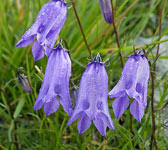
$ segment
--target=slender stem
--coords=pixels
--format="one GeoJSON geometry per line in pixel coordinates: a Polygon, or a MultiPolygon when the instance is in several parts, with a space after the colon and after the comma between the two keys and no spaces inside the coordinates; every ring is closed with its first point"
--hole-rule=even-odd
{"type": "MultiPolygon", "coordinates": [[[[155,138],[155,132],[156,128],[155,123],[155,118],[154,111],[155,113],[154,108],[154,95],[155,89],[154,91],[155,83],[155,77],[156,65],[156,61],[153,66],[153,71],[151,72],[152,84],[151,83],[152,87],[151,86],[152,90],[151,102],[152,116],[152,133],[150,145],[150,150],[152,150],[153,144],[153,142],[156,150],[158,149],[157,146],[157,142],[155,138]]],[[[162,21],[162,17],[163,9],[165,1],[166,0],[163,0],[160,8],[160,12],[158,13],[160,13],[159,26],[159,30],[158,34],[159,36],[161,35],[162,21]]],[[[160,57],[159,56],[159,53],[160,45],[159,43],[157,49],[156,54],[156,58],[160,57]]]]}
{"type": "Polygon", "coordinates": [[[92,60],[92,56],[91,51],[87,42],[86,37],[83,30],[80,20],[77,13],[75,5],[73,1],[74,0],[71,0],[72,5],[76,18],[80,28],[84,41],[87,48],[90,56],[92,60]]]}
{"type": "MultiPolygon", "coordinates": [[[[151,89],[152,88],[151,103],[152,115],[152,133],[150,145],[150,150],[152,150],[153,144],[154,139],[155,141],[155,129],[156,129],[155,125],[155,121],[154,108],[154,90],[155,82],[154,84],[155,76],[154,72],[155,70],[155,66],[153,69],[153,72],[151,72],[151,76],[152,82],[151,87],[152,85],[151,89]]],[[[157,145],[155,142],[155,147],[157,147],[157,145]]]]}
{"type": "MultiPolygon", "coordinates": [[[[112,21],[114,22],[112,22],[115,34],[117,45],[120,50],[120,44],[119,41],[118,32],[115,24],[114,13],[114,9],[113,5],[112,0],[111,0],[112,12],[112,21]]],[[[121,51],[119,51],[119,53],[121,64],[122,69],[124,65],[123,63],[123,59],[122,56],[121,51]]]]}
{"type": "Polygon", "coordinates": [[[134,45],[133,48],[134,55],[136,55],[136,49],[134,45]]]}

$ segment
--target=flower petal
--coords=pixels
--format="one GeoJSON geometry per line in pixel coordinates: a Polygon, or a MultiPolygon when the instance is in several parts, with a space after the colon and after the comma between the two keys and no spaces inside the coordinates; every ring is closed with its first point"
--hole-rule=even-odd
{"type": "Polygon", "coordinates": [[[112,103],[113,110],[117,119],[121,116],[128,107],[129,105],[129,99],[127,95],[126,95],[119,97],[114,100],[113,105],[112,103]]]}
{"type": "Polygon", "coordinates": [[[58,35],[60,31],[63,26],[66,19],[67,10],[66,5],[64,2],[60,1],[51,1],[51,3],[52,4],[48,5],[48,10],[47,8],[43,14],[42,12],[41,19],[43,20],[40,25],[37,32],[37,39],[39,42],[40,43],[44,43],[41,45],[44,45],[47,50],[46,52],[48,57],[49,56],[48,51],[48,46],[52,48],[53,48],[58,35]]]}
{"type": "Polygon", "coordinates": [[[77,124],[78,128],[79,134],[81,134],[85,132],[90,126],[91,125],[91,121],[87,115],[85,114],[83,114],[81,118],[78,122],[78,126],[77,124]]]}
{"type": "Polygon", "coordinates": [[[49,57],[50,52],[51,52],[49,48],[48,47],[48,46],[52,48],[54,47],[56,40],[66,20],[67,10],[65,6],[63,6],[59,14],[58,15],[57,20],[52,28],[48,33],[44,42],[46,46],[45,50],[46,49],[45,53],[47,57],[48,55],[49,57]]]}
{"type": "Polygon", "coordinates": [[[51,82],[51,78],[53,74],[53,70],[55,63],[55,58],[56,54],[55,53],[51,53],[51,54],[48,60],[47,66],[46,68],[44,77],[42,85],[40,89],[40,91],[37,98],[34,106],[33,109],[36,110],[40,109],[45,102],[45,101],[43,102],[42,100],[46,95],[48,92],[51,82]]]}
{"type": "Polygon", "coordinates": [[[123,69],[121,77],[119,81],[115,87],[109,92],[109,96],[110,98],[117,97],[121,95],[126,89],[127,94],[131,97],[133,97],[133,96],[135,92],[136,80],[137,70],[139,66],[139,62],[140,56],[138,55],[133,55],[131,56],[130,56],[123,69]]]}
{"type": "Polygon", "coordinates": [[[37,99],[33,107],[34,110],[38,110],[41,109],[42,105],[43,107],[44,102],[40,99],[38,101],[37,99]]]}
{"type": "Polygon", "coordinates": [[[150,73],[150,71],[148,62],[145,56],[141,55],[141,61],[139,62],[140,64],[137,71],[138,73],[137,72],[136,83],[136,89],[135,89],[136,91],[133,98],[134,98],[138,101],[144,104],[143,105],[145,108],[147,105],[147,89],[150,73]]]}
{"type": "Polygon", "coordinates": [[[44,57],[44,52],[43,48],[38,42],[37,40],[36,42],[34,42],[32,49],[33,56],[35,61],[36,61],[44,57]]]}
{"type": "Polygon", "coordinates": [[[141,122],[141,120],[144,114],[144,109],[143,105],[135,100],[131,103],[130,108],[130,112],[138,122],[141,122]]]}
{"type": "Polygon", "coordinates": [[[49,102],[44,103],[44,111],[47,116],[55,112],[56,112],[59,107],[60,103],[59,105],[59,102],[56,97],[54,98],[49,102]]]}
{"type": "Polygon", "coordinates": [[[68,125],[72,124],[72,122],[73,122],[77,119],[81,117],[82,115],[86,115],[86,113],[82,111],[77,112],[79,113],[74,113],[72,114],[70,119],[69,120],[67,124],[68,125]]]}
{"type": "Polygon", "coordinates": [[[108,24],[112,24],[112,20],[113,22],[112,17],[112,10],[111,1],[109,0],[99,0],[100,5],[102,13],[103,13],[104,18],[108,24]]]}
{"type": "Polygon", "coordinates": [[[68,52],[67,52],[63,49],[54,49],[51,54],[54,53],[55,53],[55,63],[53,69],[54,70],[53,75],[49,78],[51,78],[51,82],[50,87],[48,91],[49,96],[50,95],[54,95],[55,94],[59,96],[60,96],[60,102],[63,107],[65,111],[69,115],[71,115],[72,111],[72,104],[70,99],[69,86],[69,81],[71,73],[71,62],[69,57],[68,52]]]}
{"type": "Polygon", "coordinates": [[[98,130],[102,135],[102,136],[106,136],[106,129],[107,127],[104,123],[102,119],[95,119],[97,120],[93,120],[94,125],[95,125],[98,130]]]}
{"type": "Polygon", "coordinates": [[[22,36],[21,40],[15,45],[18,47],[25,47],[33,43],[34,41],[35,35],[33,35],[29,36],[29,37],[24,39],[22,36]]]}
{"type": "Polygon", "coordinates": [[[109,118],[110,114],[106,115],[104,112],[100,112],[96,115],[96,119],[100,119],[103,120],[103,123],[110,128],[114,130],[115,128],[113,124],[113,122],[111,118],[110,116],[109,118]]]}

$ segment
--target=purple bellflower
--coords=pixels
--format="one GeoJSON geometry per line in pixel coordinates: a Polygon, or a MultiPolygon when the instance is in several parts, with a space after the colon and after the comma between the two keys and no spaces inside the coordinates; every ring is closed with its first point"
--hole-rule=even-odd
{"type": "Polygon", "coordinates": [[[72,115],[70,119],[67,124],[69,125],[74,121],[79,118],[81,119],[78,122],[78,128],[79,134],[81,134],[87,130],[90,127],[92,119],[94,124],[100,133],[104,136],[106,135],[106,128],[108,127],[114,130],[114,126],[110,115],[109,112],[107,99],[108,95],[108,77],[103,63],[100,62],[100,58],[99,54],[98,54],[93,61],[89,63],[85,71],[82,76],[79,89],[77,101],[72,115]]]}
{"type": "Polygon", "coordinates": [[[103,13],[104,18],[108,24],[112,24],[112,20],[113,22],[112,17],[112,10],[111,1],[109,0],[99,0],[100,5],[102,13],[103,13]]]}
{"type": "Polygon", "coordinates": [[[148,62],[145,56],[144,55],[140,55],[136,54],[135,55],[131,55],[125,65],[120,79],[116,86],[109,92],[109,96],[110,98],[117,97],[114,101],[112,106],[115,114],[116,118],[119,118],[124,112],[128,107],[130,102],[129,101],[129,97],[134,99],[130,106],[130,112],[134,117],[137,121],[141,122],[141,118],[143,117],[145,108],[146,108],[147,104],[147,88],[149,79],[149,75],[150,75],[148,62]]]}
{"type": "Polygon", "coordinates": [[[34,110],[39,110],[44,104],[44,111],[47,116],[55,112],[56,112],[59,107],[60,103],[62,105],[65,111],[68,115],[71,115],[72,111],[72,104],[70,99],[69,88],[69,81],[71,73],[71,63],[68,52],[66,50],[59,46],[56,47],[58,48],[53,49],[48,59],[47,67],[46,68],[42,86],[40,90],[39,94],[37,98],[34,106],[34,110]]]}
{"type": "Polygon", "coordinates": [[[34,42],[34,43],[32,47],[32,51],[35,62],[36,61],[40,59],[44,56],[44,50],[45,48],[45,53],[48,57],[51,51],[52,50],[49,48],[53,48],[55,44],[57,38],[65,22],[66,18],[67,11],[66,4],[62,1],[64,0],[51,0],[51,1],[44,5],[41,9],[37,17],[35,22],[28,31],[25,32],[25,33],[17,44],[16,46],[19,47],[24,47],[29,45],[33,43],[34,42]],[[33,42],[36,36],[37,40],[37,41],[33,42]]]}

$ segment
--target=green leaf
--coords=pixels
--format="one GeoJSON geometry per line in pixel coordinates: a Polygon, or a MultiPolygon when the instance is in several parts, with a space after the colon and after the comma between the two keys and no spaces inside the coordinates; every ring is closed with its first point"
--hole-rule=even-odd
{"type": "Polygon", "coordinates": [[[12,120],[10,124],[9,131],[8,129],[8,134],[9,142],[12,142],[12,132],[14,128],[14,120],[12,120]]]}
{"type": "Polygon", "coordinates": [[[15,120],[17,118],[22,110],[25,103],[25,100],[23,99],[21,99],[18,104],[15,111],[13,116],[15,120]]]}

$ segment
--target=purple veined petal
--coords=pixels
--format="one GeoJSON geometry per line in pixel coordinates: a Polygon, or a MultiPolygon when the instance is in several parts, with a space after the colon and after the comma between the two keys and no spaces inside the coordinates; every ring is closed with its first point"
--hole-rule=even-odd
{"type": "Polygon", "coordinates": [[[108,127],[112,129],[116,129],[115,128],[113,124],[112,119],[110,119],[111,117],[110,118],[103,113],[104,112],[99,112],[101,113],[98,113],[96,117],[93,121],[94,124],[98,130],[102,135],[102,136],[106,136],[106,128],[108,127]]]}
{"type": "MultiPolygon", "coordinates": [[[[60,98],[59,100],[60,104],[64,107],[65,113],[66,111],[68,115],[71,115],[72,111],[72,104],[70,99],[69,88],[69,80],[71,73],[71,62],[69,57],[68,52],[63,49],[57,48],[59,49],[56,49],[52,50],[51,54],[50,54],[47,66],[48,67],[46,70],[44,79],[43,84],[37,99],[34,108],[38,107],[38,104],[44,103],[44,106],[46,103],[50,104],[58,95],[60,98]],[[48,81],[49,79],[49,83],[48,81]]],[[[53,110],[50,111],[52,112],[47,111],[45,112],[48,112],[47,115],[53,113],[53,110]]],[[[54,111],[56,110],[55,108],[54,111]]]]}
{"type": "Polygon", "coordinates": [[[36,110],[41,108],[44,103],[44,108],[46,115],[49,115],[57,110],[59,106],[58,103],[62,104],[64,108],[68,115],[71,115],[72,111],[72,104],[70,99],[69,90],[69,80],[71,73],[71,62],[69,57],[68,52],[63,49],[58,48],[53,50],[52,51],[49,57],[47,65],[43,82],[40,92],[35,103],[34,108],[36,110]],[[57,96],[61,97],[60,98],[58,101],[57,96]]]}
{"type": "Polygon", "coordinates": [[[31,29],[27,30],[20,40],[16,45],[18,47],[25,47],[33,43],[34,41],[35,36],[36,38],[37,32],[37,31],[42,21],[43,20],[39,18],[43,15],[41,14],[44,13],[48,6],[51,2],[49,2],[43,6],[40,11],[35,22],[30,28],[31,29]]]}
{"type": "Polygon", "coordinates": [[[33,107],[34,110],[38,110],[41,109],[44,104],[44,102],[40,99],[37,97],[37,99],[33,107]]]}
{"type": "Polygon", "coordinates": [[[71,117],[68,122],[67,125],[73,124],[71,123],[73,122],[79,118],[83,115],[85,115],[87,114],[83,111],[79,111],[76,113],[72,113],[71,117]]]}
{"type": "Polygon", "coordinates": [[[35,22],[27,32],[23,35],[21,39],[17,44],[17,46],[22,47],[27,46],[33,43],[34,42],[34,38],[37,37],[37,39],[38,43],[46,49],[46,54],[49,58],[51,51],[48,47],[53,48],[60,31],[64,24],[66,19],[67,10],[66,5],[64,2],[64,1],[57,0],[53,0],[49,2],[42,7],[37,17],[35,22]]]}
{"type": "Polygon", "coordinates": [[[130,108],[130,112],[138,122],[141,122],[141,120],[144,114],[144,109],[143,105],[135,100],[131,103],[130,108]]]}
{"type": "Polygon", "coordinates": [[[56,112],[59,107],[60,103],[59,105],[59,102],[56,97],[54,98],[49,102],[44,103],[44,111],[47,116],[55,112],[56,112]]]}
{"type": "Polygon", "coordinates": [[[16,45],[18,47],[25,47],[33,43],[34,42],[34,38],[35,38],[37,34],[36,35],[37,29],[38,29],[41,22],[37,19],[40,18],[41,14],[43,13],[50,3],[50,2],[46,4],[41,8],[41,9],[34,24],[31,26],[29,30],[27,30],[20,40],[16,45]]]}
{"type": "Polygon", "coordinates": [[[55,44],[57,38],[66,20],[67,9],[62,9],[62,12],[59,13],[63,15],[59,15],[57,18],[57,20],[58,20],[53,27],[48,33],[44,42],[45,44],[45,45],[49,45],[48,46],[47,46],[46,47],[46,51],[45,52],[48,57],[50,53],[51,52],[49,48],[47,47],[50,46],[49,47],[53,48],[55,44]]]}
{"type": "Polygon", "coordinates": [[[91,120],[89,118],[86,114],[83,114],[81,118],[78,122],[77,128],[78,126],[79,135],[83,133],[89,128],[91,124],[91,120]]]}
{"type": "Polygon", "coordinates": [[[37,34],[36,35],[37,29],[38,29],[41,22],[37,19],[39,19],[41,15],[45,10],[49,4],[50,2],[46,4],[41,8],[41,9],[34,24],[30,27],[30,29],[26,31],[20,40],[16,45],[18,47],[25,47],[33,43],[34,42],[34,38],[35,38],[37,34]]]}
{"type": "Polygon", "coordinates": [[[71,73],[71,62],[69,57],[68,52],[67,52],[63,49],[53,49],[54,53],[56,53],[54,69],[53,75],[49,78],[51,78],[51,82],[50,87],[48,91],[48,94],[51,95],[57,94],[60,98],[60,102],[63,107],[65,111],[69,115],[71,115],[72,111],[72,104],[70,99],[69,86],[69,81],[71,73]]]}
{"type": "MultiPolygon", "coordinates": [[[[150,71],[148,62],[145,56],[141,55],[141,59],[140,66],[138,68],[136,80],[136,91],[139,95],[140,98],[139,101],[144,104],[143,105],[145,108],[147,105],[147,89],[150,73],[150,71]]],[[[135,96],[134,98],[137,100],[137,99],[135,96]]]]}
{"type": "MultiPolygon", "coordinates": [[[[57,30],[57,36],[58,36],[59,33],[64,24],[66,18],[67,10],[66,5],[65,3],[61,1],[56,1],[58,2],[51,2],[55,4],[48,7],[48,13],[46,10],[46,16],[44,15],[46,17],[44,21],[43,19],[43,23],[39,26],[39,28],[37,32],[37,40],[41,43],[45,43],[43,44],[48,45],[51,44],[45,41],[48,39],[46,39],[48,35],[49,35],[53,32],[55,31],[53,30],[57,30]]],[[[55,36],[53,40],[56,41],[57,38],[56,36],[55,36]]],[[[55,42],[54,43],[55,45],[55,42]]]]}
{"type": "Polygon", "coordinates": [[[57,23],[53,29],[51,30],[50,31],[47,35],[47,36],[44,43],[47,43],[44,45],[48,45],[44,47],[47,47],[45,48],[45,52],[46,56],[49,56],[51,51],[50,48],[53,48],[55,44],[57,38],[65,22],[66,18],[66,16],[62,22],[62,20],[57,22],[57,23]]]}
{"type": "Polygon", "coordinates": [[[53,74],[54,69],[53,71],[53,69],[55,64],[55,61],[56,53],[51,53],[51,54],[48,60],[47,66],[46,68],[44,77],[42,85],[40,89],[40,91],[36,100],[35,104],[33,108],[35,110],[39,110],[45,102],[42,101],[43,97],[47,94],[51,83],[51,78],[53,74]]]}
{"type": "Polygon", "coordinates": [[[102,119],[96,119],[98,120],[93,120],[93,122],[96,127],[101,134],[102,136],[106,136],[106,130],[107,126],[104,124],[102,119]]]}
{"type": "Polygon", "coordinates": [[[61,8],[60,6],[61,2],[57,2],[51,1],[53,2],[49,4],[47,8],[36,21],[40,22],[39,25],[37,32],[37,40],[41,43],[43,43],[48,33],[52,28],[56,20],[57,15],[60,13],[61,8]]]}
{"type": "MultiPolygon", "coordinates": [[[[108,77],[105,69],[103,64],[98,62],[93,62],[89,63],[85,71],[82,76],[79,89],[78,96],[75,108],[71,117],[68,123],[68,125],[70,124],[79,117],[80,117],[86,114],[90,121],[93,120],[95,123],[97,128],[97,123],[102,121],[105,128],[103,128],[103,132],[100,127],[99,125],[98,127],[99,129],[98,130],[103,134],[101,135],[106,135],[103,133],[107,131],[106,130],[107,126],[108,126],[113,129],[114,129],[114,126],[111,117],[109,113],[107,100],[108,92],[108,77]],[[101,116],[101,118],[98,117],[101,116]]],[[[79,125],[81,124],[80,122],[79,125]]]]}
{"type": "Polygon", "coordinates": [[[109,92],[109,96],[110,98],[117,97],[121,95],[126,91],[127,94],[131,97],[133,97],[135,92],[136,80],[137,70],[139,66],[139,62],[140,56],[138,55],[134,55],[130,56],[123,69],[122,74],[120,79],[114,88],[109,92]]]}
{"type": "Polygon", "coordinates": [[[96,115],[96,119],[94,120],[98,120],[101,119],[105,125],[106,126],[110,127],[109,128],[114,130],[115,128],[113,124],[113,122],[110,116],[109,111],[107,116],[107,113],[101,112],[100,112],[96,115]]]}
{"type": "Polygon", "coordinates": [[[33,43],[34,41],[35,35],[33,35],[29,36],[29,37],[24,39],[22,36],[21,40],[15,45],[18,47],[25,47],[33,43]]]}
{"type": "Polygon", "coordinates": [[[111,1],[109,0],[99,0],[100,5],[102,13],[104,17],[104,18],[108,24],[112,24],[112,20],[113,22],[112,17],[112,10],[111,1]]]}
{"type": "Polygon", "coordinates": [[[41,46],[38,42],[37,40],[36,43],[35,41],[32,47],[32,51],[35,62],[36,61],[44,57],[44,51],[43,46],[41,46]]]}
{"type": "Polygon", "coordinates": [[[115,99],[112,105],[113,110],[117,119],[121,116],[128,107],[129,105],[129,99],[127,95],[125,95],[127,94],[123,95],[115,99]]]}

